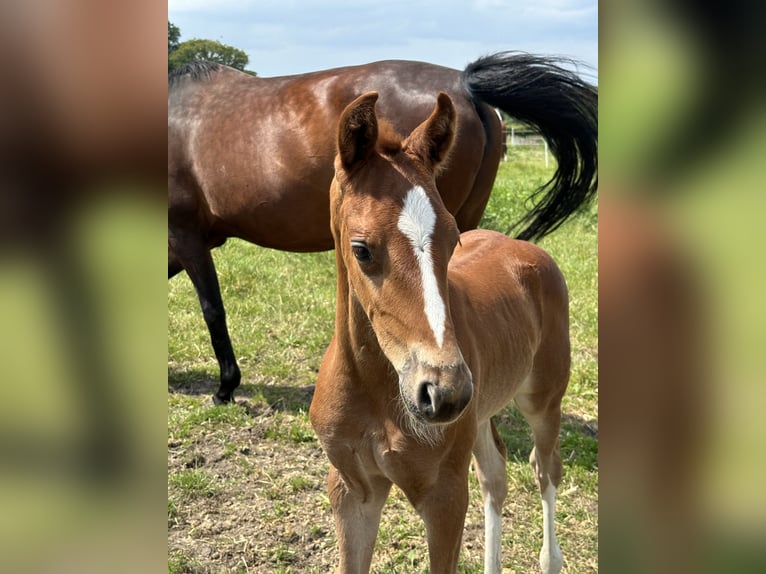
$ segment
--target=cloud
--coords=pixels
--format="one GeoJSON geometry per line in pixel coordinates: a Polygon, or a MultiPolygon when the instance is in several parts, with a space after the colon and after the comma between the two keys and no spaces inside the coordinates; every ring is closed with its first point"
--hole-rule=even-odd
{"type": "Polygon", "coordinates": [[[225,10],[229,9],[240,10],[248,8],[249,0],[221,0],[214,4],[207,0],[168,0],[168,13],[209,12],[220,10],[225,10]]]}
{"type": "Polygon", "coordinates": [[[446,10],[443,3],[432,0],[391,0],[384,5],[375,0],[359,0],[352,9],[338,0],[297,2],[288,0],[277,1],[229,0],[168,0],[169,19],[181,28],[182,40],[197,37],[216,39],[245,50],[251,59],[250,68],[265,76],[298,73],[375,60],[394,58],[421,60],[458,68],[482,54],[507,49],[568,56],[585,61],[595,68],[597,61],[597,8],[595,0],[455,1],[446,10]]]}

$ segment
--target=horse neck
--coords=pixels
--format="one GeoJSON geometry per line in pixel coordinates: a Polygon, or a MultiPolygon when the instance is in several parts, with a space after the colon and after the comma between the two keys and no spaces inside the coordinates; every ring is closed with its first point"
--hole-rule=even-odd
{"type": "Polygon", "coordinates": [[[351,371],[365,376],[359,378],[371,378],[376,379],[376,386],[383,390],[384,386],[379,383],[384,379],[388,379],[393,370],[382,350],[368,318],[361,305],[351,294],[347,271],[340,252],[336,248],[336,258],[338,282],[337,286],[336,307],[335,341],[342,358],[351,371]]]}

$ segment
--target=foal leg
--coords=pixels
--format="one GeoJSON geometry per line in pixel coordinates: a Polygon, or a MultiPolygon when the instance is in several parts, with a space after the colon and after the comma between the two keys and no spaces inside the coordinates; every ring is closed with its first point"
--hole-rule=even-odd
{"type": "Polygon", "coordinates": [[[484,500],[485,526],[485,551],[484,574],[500,574],[502,570],[501,550],[502,536],[502,507],[507,494],[506,455],[506,448],[496,429],[492,419],[479,426],[477,438],[473,450],[475,461],[475,470],[484,500]]]}
{"type": "Polygon", "coordinates": [[[384,478],[380,478],[361,484],[350,484],[343,480],[338,470],[331,464],[328,480],[329,497],[332,507],[340,557],[339,574],[365,574],[369,571],[383,507],[390,491],[391,482],[384,478]]]}
{"type": "Polygon", "coordinates": [[[456,574],[468,501],[468,482],[467,477],[470,458],[467,457],[465,465],[460,465],[460,470],[456,469],[443,471],[444,475],[419,499],[414,499],[405,491],[413,505],[424,521],[426,529],[431,573],[456,574]]]}
{"type": "Polygon", "coordinates": [[[542,496],[543,524],[543,543],[539,558],[542,574],[558,574],[563,566],[563,559],[554,529],[556,489],[560,482],[562,474],[562,466],[559,449],[560,411],[560,400],[548,405],[544,408],[536,408],[535,401],[528,396],[517,396],[516,403],[533,430],[534,447],[530,455],[530,463],[534,471],[536,481],[542,496]]]}
{"type": "Polygon", "coordinates": [[[240,383],[241,373],[236,361],[228,331],[220,288],[213,260],[210,251],[203,241],[192,234],[169,230],[171,249],[183,266],[195,287],[204,317],[211,337],[211,341],[220,369],[220,385],[212,400],[217,404],[223,404],[231,401],[233,392],[240,383]]]}

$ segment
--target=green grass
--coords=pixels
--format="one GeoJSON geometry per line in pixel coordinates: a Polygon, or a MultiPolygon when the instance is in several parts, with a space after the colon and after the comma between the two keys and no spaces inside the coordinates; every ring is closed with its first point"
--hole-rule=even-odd
{"type": "Polygon", "coordinates": [[[181,552],[174,552],[169,555],[168,562],[168,574],[193,574],[202,573],[206,571],[198,561],[191,557],[181,552]]]}
{"type": "MultiPolygon", "coordinates": [[[[334,325],[334,299],[335,277],[333,253],[294,254],[265,249],[236,240],[229,240],[225,245],[213,252],[225,303],[231,336],[242,370],[259,373],[258,381],[282,383],[287,378],[301,377],[295,384],[312,385],[328,339],[328,330],[334,325]]],[[[170,315],[169,331],[180,336],[169,338],[169,355],[172,368],[176,362],[180,371],[203,371],[206,375],[217,368],[211,349],[209,338],[195,295],[183,275],[171,281],[169,305],[180,309],[170,315]]]]}
{"type": "MultiPolygon", "coordinates": [[[[194,468],[190,468],[174,473],[168,477],[170,485],[176,487],[177,491],[183,496],[198,496],[211,497],[219,492],[220,486],[215,477],[211,476],[205,471],[194,468]]],[[[175,509],[177,507],[174,502],[175,509]]]]}
{"type": "MultiPolygon", "coordinates": [[[[243,375],[235,406],[212,407],[209,396],[217,387],[218,370],[193,287],[183,274],[169,281],[168,373],[169,387],[168,443],[169,455],[168,484],[169,572],[214,571],[236,571],[246,563],[252,572],[325,572],[334,567],[335,538],[325,484],[327,463],[310,426],[307,411],[318,368],[334,327],[335,265],[333,253],[295,254],[273,251],[232,239],[214,252],[231,336],[243,375]],[[205,533],[196,527],[199,513],[216,512],[217,522],[240,523],[243,516],[251,521],[242,534],[234,529],[205,533]],[[205,558],[195,552],[202,540],[216,558],[205,558]]],[[[594,205],[541,242],[562,268],[570,290],[572,373],[563,405],[561,448],[564,471],[557,507],[557,530],[565,560],[565,573],[597,572],[597,495],[598,473],[597,404],[597,209],[594,205]]],[[[509,495],[504,512],[504,568],[519,572],[536,571],[542,525],[540,499],[528,461],[532,443],[528,425],[513,406],[498,416],[498,428],[508,450],[509,495]]],[[[423,525],[401,492],[394,488],[384,511],[373,564],[373,572],[427,572],[428,562],[423,525]]],[[[481,226],[507,232],[528,208],[522,199],[551,176],[553,165],[545,171],[541,148],[511,147],[509,162],[502,164],[481,226]]],[[[471,497],[459,572],[482,572],[483,548],[482,504],[475,479],[471,476],[471,497]]]]}
{"type": "Polygon", "coordinates": [[[219,428],[232,425],[243,426],[250,424],[251,417],[247,411],[234,405],[209,406],[185,402],[180,396],[172,396],[170,400],[171,406],[169,417],[169,429],[173,429],[169,435],[169,439],[187,440],[202,429],[208,432],[214,432],[219,428]]]}

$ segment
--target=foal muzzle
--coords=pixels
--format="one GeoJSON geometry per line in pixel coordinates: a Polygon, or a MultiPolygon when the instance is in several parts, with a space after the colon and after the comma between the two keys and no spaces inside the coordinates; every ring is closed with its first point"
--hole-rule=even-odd
{"type": "Polygon", "coordinates": [[[470,371],[463,361],[456,365],[442,366],[434,366],[422,363],[409,362],[399,374],[400,393],[407,410],[420,421],[430,424],[444,424],[451,423],[459,417],[470,402],[473,391],[472,376],[470,371]]]}

